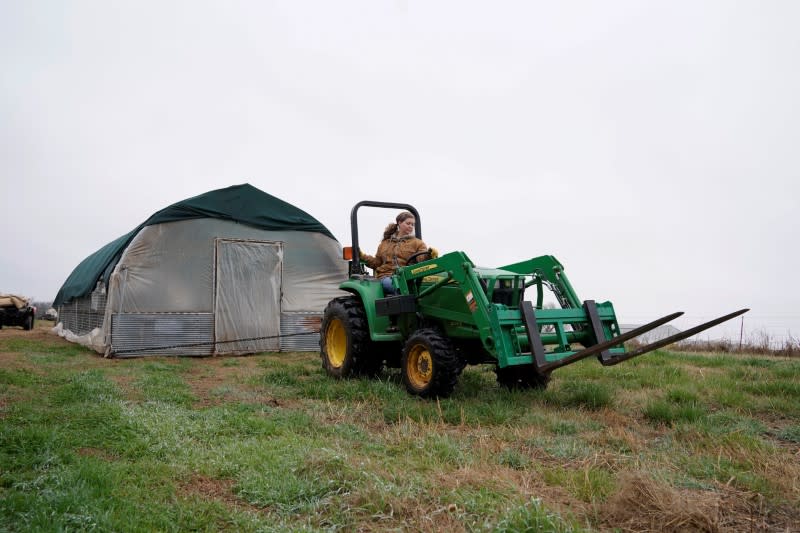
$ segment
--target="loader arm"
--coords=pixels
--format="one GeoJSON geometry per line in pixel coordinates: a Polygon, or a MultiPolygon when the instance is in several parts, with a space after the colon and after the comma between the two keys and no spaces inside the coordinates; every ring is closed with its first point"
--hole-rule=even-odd
{"type": "MultiPolygon", "coordinates": [[[[395,275],[402,296],[415,298],[419,313],[428,319],[437,319],[453,338],[479,337],[484,349],[496,359],[500,367],[535,363],[535,351],[530,349],[532,341],[543,348],[537,352],[544,363],[549,364],[575,353],[572,344],[579,344],[581,348],[597,343],[593,328],[603,328],[602,339],[609,338],[619,333],[613,308],[609,302],[594,304],[589,314],[576,295],[559,262],[551,256],[543,256],[497,269],[477,268],[463,252],[453,252],[413,266],[399,268],[395,275]],[[537,321],[528,326],[522,313],[524,287],[537,284],[537,321]],[[546,285],[557,297],[563,309],[541,309],[542,285],[546,285]],[[496,295],[500,290],[494,286],[501,284],[509,286],[512,296],[500,304],[496,295]],[[439,297],[438,293],[446,291],[452,294],[456,286],[462,301],[454,302],[453,298],[439,297]]],[[[615,354],[622,352],[622,348],[610,350],[615,354]]]]}
{"type": "Polygon", "coordinates": [[[527,286],[536,285],[537,289],[537,308],[541,310],[543,303],[543,285],[549,287],[557,299],[562,308],[577,308],[581,306],[580,301],[565,273],[562,265],[554,256],[546,255],[501,267],[500,269],[520,274],[533,276],[533,280],[528,282],[527,286]]]}
{"type": "Polygon", "coordinates": [[[402,298],[413,299],[415,312],[425,318],[438,320],[453,338],[478,336],[484,348],[496,360],[499,368],[520,365],[532,365],[542,374],[593,355],[605,366],[610,366],[681,340],[744,313],[747,309],[737,311],[649,345],[627,353],[623,343],[672,320],[684,313],[675,312],[622,335],[611,302],[580,301],[561,265],[553,256],[541,256],[495,269],[477,268],[463,252],[452,252],[438,258],[398,269],[395,275],[402,298]],[[562,309],[543,309],[544,286],[552,290],[562,309]],[[511,296],[501,303],[495,296],[499,283],[511,289],[511,296]],[[535,285],[537,293],[536,305],[524,300],[524,289],[535,285]],[[452,296],[456,286],[463,300],[455,305],[452,296]],[[439,293],[449,291],[451,298],[440,298],[439,293]]]}

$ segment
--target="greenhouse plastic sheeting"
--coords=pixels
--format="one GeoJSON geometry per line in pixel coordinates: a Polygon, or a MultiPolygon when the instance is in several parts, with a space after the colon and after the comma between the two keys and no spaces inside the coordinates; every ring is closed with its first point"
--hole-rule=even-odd
{"type": "Polygon", "coordinates": [[[221,219],[192,219],[143,227],[126,248],[109,279],[104,324],[107,346],[112,344],[111,317],[128,314],[211,313],[213,317],[212,331],[194,333],[198,336],[216,339],[215,353],[250,353],[278,348],[279,339],[242,343],[229,341],[245,338],[279,336],[281,313],[308,312],[321,314],[328,301],[342,294],[337,285],[347,277],[347,263],[341,259],[341,249],[338,242],[323,234],[304,231],[268,231],[221,219]]]}
{"type": "Polygon", "coordinates": [[[217,266],[216,270],[215,335],[218,353],[248,353],[279,350],[281,277],[283,252],[282,244],[273,242],[221,240],[216,245],[217,266]]]}
{"type": "Polygon", "coordinates": [[[153,225],[186,220],[206,218],[233,221],[263,230],[319,233],[335,240],[327,228],[308,213],[286,202],[268,194],[247,183],[208,192],[173,204],[155,213],[133,230],[109,243],[86,258],[75,268],[64,283],[54,299],[54,307],[91,293],[98,281],[107,284],[111,272],[114,268],[121,253],[142,228],[153,225]]]}

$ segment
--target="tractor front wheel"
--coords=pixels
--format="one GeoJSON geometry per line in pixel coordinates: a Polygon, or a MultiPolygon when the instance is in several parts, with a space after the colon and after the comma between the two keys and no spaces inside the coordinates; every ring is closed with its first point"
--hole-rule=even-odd
{"type": "Polygon", "coordinates": [[[449,339],[433,328],[425,328],[417,331],[406,341],[403,351],[401,362],[401,370],[404,383],[409,393],[423,397],[446,397],[451,394],[456,384],[460,373],[463,367],[449,339]]]}
{"type": "Polygon", "coordinates": [[[383,362],[374,355],[375,349],[371,340],[365,312],[361,302],[355,295],[335,299],[329,302],[324,312],[320,332],[320,353],[323,367],[328,374],[337,378],[345,378],[355,375],[375,375],[380,372],[383,362]]]}
{"type": "Polygon", "coordinates": [[[497,382],[511,390],[520,389],[528,389],[532,388],[545,389],[550,381],[550,373],[542,374],[536,371],[534,365],[519,365],[517,366],[510,366],[503,368],[496,367],[497,382]]]}

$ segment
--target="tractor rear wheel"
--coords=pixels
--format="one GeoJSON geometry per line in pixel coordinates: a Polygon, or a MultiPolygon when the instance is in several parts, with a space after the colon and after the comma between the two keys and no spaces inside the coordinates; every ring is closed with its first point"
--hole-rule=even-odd
{"type": "Polygon", "coordinates": [[[382,368],[383,361],[376,356],[374,343],[370,339],[368,324],[362,302],[354,295],[331,300],[324,311],[320,332],[320,353],[323,367],[328,374],[337,378],[345,378],[355,375],[364,375],[373,376],[379,373],[382,368]]]}
{"type": "Polygon", "coordinates": [[[417,331],[409,337],[404,346],[401,362],[401,370],[404,383],[409,393],[423,397],[448,397],[452,392],[463,367],[449,339],[434,328],[425,328],[417,331]]]}
{"type": "Polygon", "coordinates": [[[503,368],[496,367],[495,370],[497,377],[497,382],[511,390],[517,390],[534,388],[539,389],[545,389],[550,381],[550,373],[540,374],[533,365],[519,365],[517,366],[510,366],[503,368]]]}

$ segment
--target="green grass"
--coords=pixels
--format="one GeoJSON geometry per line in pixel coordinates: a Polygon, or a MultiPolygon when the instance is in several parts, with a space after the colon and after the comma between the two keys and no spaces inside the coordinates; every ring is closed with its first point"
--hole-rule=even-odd
{"type": "Polygon", "coordinates": [[[800,444],[800,425],[793,425],[785,428],[778,432],[778,436],[783,439],[790,442],[800,444]]]}
{"type": "Polygon", "coordinates": [[[797,362],[764,357],[658,353],[609,369],[587,360],[555,372],[548,390],[510,392],[498,386],[491,367],[467,367],[451,398],[431,402],[407,395],[396,370],[385,371],[376,379],[333,380],[322,372],[317,354],[269,354],[229,359],[175,358],[107,359],[57,338],[0,337],[0,531],[340,531],[363,530],[457,531],[613,531],[610,510],[631,476],[648,476],[670,491],[695,491],[695,496],[725,494],[720,513],[742,525],[755,513],[781,531],[800,520],[800,496],[795,482],[800,473],[794,454],[800,439],[800,410],[796,376],[797,362]],[[747,508],[756,496],[762,502],[757,509],[747,508]]]}
{"type": "Polygon", "coordinates": [[[555,468],[542,468],[542,476],[545,482],[552,485],[564,488],[576,498],[585,502],[604,502],[614,489],[614,481],[613,474],[605,469],[590,466],[582,470],[555,468]]]}
{"type": "Polygon", "coordinates": [[[498,533],[511,533],[545,531],[556,533],[568,533],[582,530],[571,521],[564,520],[563,518],[548,511],[538,499],[531,500],[509,510],[496,525],[493,529],[498,533]]]}

